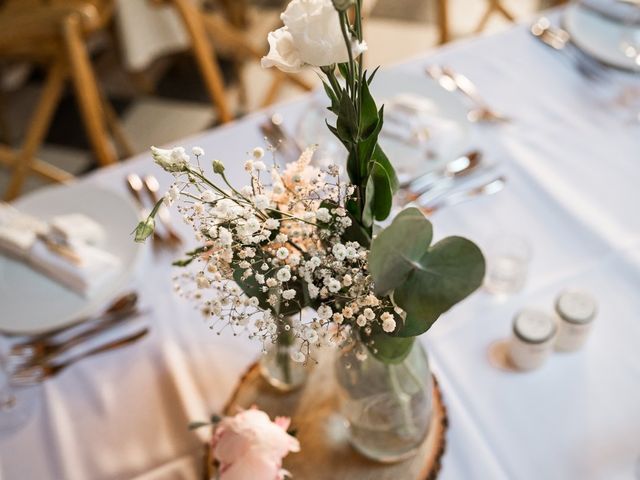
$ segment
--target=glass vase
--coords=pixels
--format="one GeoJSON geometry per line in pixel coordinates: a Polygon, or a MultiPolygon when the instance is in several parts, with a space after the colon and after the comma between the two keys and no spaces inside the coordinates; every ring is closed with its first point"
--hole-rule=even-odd
{"type": "Polygon", "coordinates": [[[368,352],[366,359],[356,358],[356,351],[364,351],[364,347],[357,346],[345,351],[337,358],[335,367],[341,406],[341,412],[349,427],[349,438],[353,447],[363,455],[378,462],[391,463],[407,459],[416,453],[428,434],[432,415],[432,378],[426,353],[420,342],[416,340],[410,353],[402,362],[395,364],[387,364],[380,361],[368,352]]]}
{"type": "Polygon", "coordinates": [[[289,392],[297,389],[304,385],[308,376],[307,366],[303,363],[295,362],[292,358],[292,353],[299,351],[300,347],[296,345],[289,331],[283,330],[272,343],[266,346],[266,350],[261,357],[259,362],[260,370],[263,378],[273,387],[282,392],[289,392]]]}

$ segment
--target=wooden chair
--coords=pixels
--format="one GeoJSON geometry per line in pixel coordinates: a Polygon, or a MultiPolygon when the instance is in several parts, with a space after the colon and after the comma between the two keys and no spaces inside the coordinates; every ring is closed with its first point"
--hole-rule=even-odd
{"type": "MultiPolygon", "coordinates": [[[[227,105],[224,86],[217,60],[216,49],[228,52],[238,64],[251,60],[259,61],[266,53],[266,40],[264,48],[255,47],[245,34],[247,5],[245,0],[218,0],[220,11],[205,11],[197,6],[195,0],[153,0],[159,4],[163,3],[172,5],[180,15],[191,40],[192,49],[209,94],[220,115],[220,119],[224,122],[232,118],[227,105]]],[[[275,100],[277,93],[284,83],[290,82],[305,90],[312,90],[311,86],[297,75],[284,73],[272,68],[273,80],[262,103],[264,107],[275,100]]]]}
{"type": "Polygon", "coordinates": [[[86,45],[87,36],[105,26],[111,15],[111,5],[109,1],[91,0],[51,0],[44,2],[33,0],[10,0],[0,10],[0,57],[35,62],[45,66],[47,73],[44,87],[22,143],[16,150],[0,144],[0,164],[8,165],[14,170],[4,197],[9,201],[18,195],[28,174],[33,172],[49,180],[64,182],[74,177],[70,174],[35,157],[44,140],[67,80],[71,80],[87,134],[97,161],[103,166],[117,162],[116,152],[109,139],[108,129],[112,131],[114,139],[127,154],[132,154],[132,150],[117,122],[117,117],[99,90],[86,45]]]}
{"type": "MultiPolygon", "coordinates": [[[[481,19],[475,29],[475,33],[478,33],[485,29],[492,15],[496,14],[500,14],[510,21],[515,21],[514,15],[502,4],[501,0],[488,0],[487,8],[481,19]]],[[[440,44],[444,44],[451,40],[451,35],[449,25],[449,15],[448,0],[438,0],[438,21],[440,32],[440,44]]]]}

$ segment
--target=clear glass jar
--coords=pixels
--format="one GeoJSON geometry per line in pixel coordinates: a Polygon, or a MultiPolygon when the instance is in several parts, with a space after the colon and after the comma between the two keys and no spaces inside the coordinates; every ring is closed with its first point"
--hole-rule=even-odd
{"type": "Polygon", "coordinates": [[[296,362],[292,358],[291,354],[300,350],[299,346],[295,346],[282,341],[279,337],[276,342],[269,345],[259,361],[260,371],[264,379],[272,386],[278,390],[284,392],[289,392],[297,389],[304,385],[308,376],[307,366],[305,364],[296,362]]]}
{"type": "Polygon", "coordinates": [[[349,426],[350,441],[354,448],[368,458],[385,463],[401,461],[414,455],[427,436],[432,416],[432,378],[426,353],[420,342],[415,341],[410,354],[399,364],[385,364],[369,353],[364,360],[356,358],[356,353],[363,346],[357,346],[345,351],[337,358],[335,368],[341,404],[341,412],[349,426]]]}

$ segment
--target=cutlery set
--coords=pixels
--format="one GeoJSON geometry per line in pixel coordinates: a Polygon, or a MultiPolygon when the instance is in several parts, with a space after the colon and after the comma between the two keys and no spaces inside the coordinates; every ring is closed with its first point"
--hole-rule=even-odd
{"type": "Polygon", "coordinates": [[[67,326],[40,334],[12,336],[8,340],[10,344],[6,357],[6,369],[12,384],[21,385],[35,384],[55,375],[69,366],[84,358],[120,348],[135,342],[148,333],[148,327],[137,325],[133,322],[148,313],[137,308],[138,296],[134,291],[116,298],[100,316],[85,318],[67,326]],[[114,336],[120,329],[126,330],[123,334],[114,336]],[[134,325],[133,330],[128,325],[134,325]]]}
{"type": "Polygon", "coordinates": [[[400,202],[400,207],[415,206],[422,210],[427,216],[444,207],[451,206],[483,196],[497,193],[503,189],[506,184],[506,178],[502,175],[487,178],[486,173],[491,171],[492,166],[485,163],[481,152],[474,150],[448,162],[439,169],[416,177],[402,184],[399,196],[400,202]]]}
{"type": "Polygon", "coordinates": [[[466,76],[451,69],[451,68],[434,64],[426,68],[426,74],[445,90],[453,93],[458,92],[471,102],[473,106],[467,113],[467,118],[470,122],[475,123],[510,122],[509,118],[497,112],[488,105],[480,95],[478,90],[474,83],[466,76]]]}
{"type": "Polygon", "coordinates": [[[532,24],[530,28],[530,33],[544,44],[557,52],[562,54],[577,70],[585,79],[594,82],[602,82],[608,80],[608,71],[603,64],[591,56],[585,53],[572,42],[569,32],[559,27],[553,26],[548,18],[542,16],[532,24]]]}

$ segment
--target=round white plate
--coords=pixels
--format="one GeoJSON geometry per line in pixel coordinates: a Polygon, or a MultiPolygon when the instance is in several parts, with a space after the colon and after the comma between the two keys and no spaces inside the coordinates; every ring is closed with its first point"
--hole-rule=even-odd
{"type": "MultiPolygon", "coordinates": [[[[385,116],[386,120],[379,140],[383,149],[400,176],[414,176],[437,168],[469,150],[472,139],[472,126],[467,118],[468,107],[457,93],[448,92],[426,75],[381,69],[376,75],[372,84],[372,92],[379,109],[382,104],[387,104],[385,116]],[[417,145],[393,137],[384,131],[391,129],[395,132],[402,129],[389,120],[388,103],[402,96],[419,97],[421,106],[426,108],[431,119],[440,118],[447,126],[447,133],[417,145]]],[[[298,141],[304,145],[319,144],[319,149],[314,158],[325,155],[335,162],[346,161],[346,151],[325,125],[325,118],[333,125],[336,118],[325,109],[328,102],[325,92],[322,90],[318,92],[316,103],[303,116],[297,132],[298,141]]]]}
{"type": "Polygon", "coordinates": [[[573,43],[588,54],[608,65],[627,70],[640,71],[640,66],[634,60],[623,53],[622,46],[625,35],[633,34],[640,43],[640,28],[626,26],[619,22],[613,21],[591,10],[582,7],[578,4],[571,4],[566,8],[563,22],[566,30],[570,33],[573,43]]]}
{"type": "Polygon", "coordinates": [[[131,233],[138,221],[138,214],[132,203],[115,192],[84,184],[48,187],[21,198],[14,203],[15,207],[24,212],[45,220],[57,215],[69,213],[82,213],[99,223],[106,230],[107,240],[103,248],[118,257],[121,262],[121,271],[89,298],[77,294],[19,262],[0,256],[0,330],[12,333],[33,334],[64,326],[86,315],[93,313],[121,289],[125,287],[133,272],[137,258],[141,250],[139,245],[134,243],[131,233]]]}

